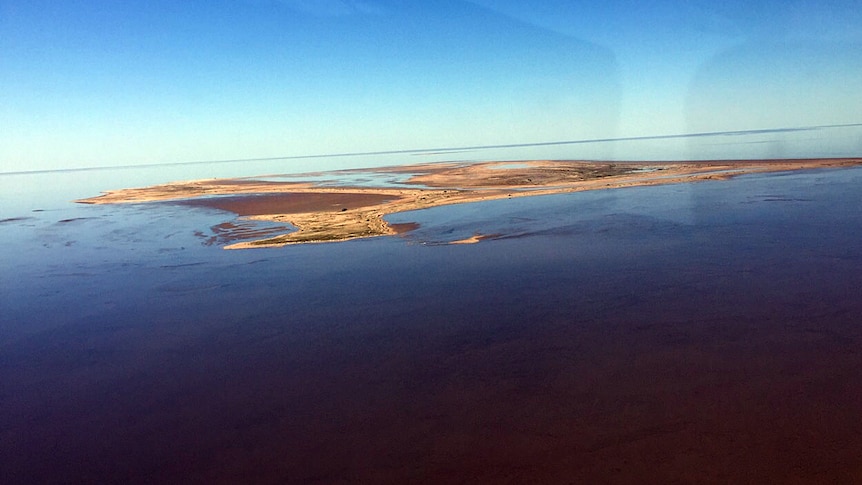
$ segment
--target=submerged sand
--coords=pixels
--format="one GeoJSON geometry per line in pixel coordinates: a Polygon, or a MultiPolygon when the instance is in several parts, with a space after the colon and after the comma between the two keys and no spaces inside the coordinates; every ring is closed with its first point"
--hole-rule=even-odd
{"type": "MultiPolygon", "coordinates": [[[[289,244],[329,242],[402,233],[412,226],[390,224],[383,218],[390,214],[445,205],[527,196],[556,194],[580,191],[727,179],[743,174],[854,166],[862,164],[861,158],[705,161],[689,162],[600,162],[576,161],[450,162],[328,172],[333,176],[348,174],[405,174],[404,182],[377,187],[337,186],[322,173],[318,182],[282,182],[249,178],[200,180],[110,191],[100,196],[76,201],[81,203],[102,204],[171,201],[184,205],[208,207],[232,212],[247,219],[288,223],[298,229],[293,232],[225,245],[226,249],[285,246],[289,244]]],[[[455,243],[475,243],[489,237],[477,235],[455,243]]]]}

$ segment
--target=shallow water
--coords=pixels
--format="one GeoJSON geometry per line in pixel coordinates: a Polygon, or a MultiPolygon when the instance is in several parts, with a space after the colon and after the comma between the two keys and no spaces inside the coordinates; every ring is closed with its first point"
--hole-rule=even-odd
{"type": "Polygon", "coordinates": [[[419,228],[400,236],[272,249],[224,251],[200,235],[233,217],[217,211],[160,204],[88,206],[56,202],[90,195],[96,182],[64,184],[45,174],[27,176],[35,194],[2,209],[0,240],[6,254],[0,262],[0,482],[296,482],[305,483],[439,481],[589,482],[645,480],[660,482],[850,480],[862,476],[862,332],[858,315],[862,315],[862,168],[744,176],[733,180],[576,193],[451,206],[389,216],[390,222],[418,222],[419,228]],[[478,234],[498,234],[500,238],[462,246],[444,244],[478,234]]]}
{"type": "Polygon", "coordinates": [[[372,187],[377,188],[382,187],[391,188],[395,187],[428,188],[424,185],[416,184],[405,185],[412,174],[406,173],[393,173],[368,171],[356,172],[348,171],[346,172],[325,172],[317,174],[299,175],[286,175],[257,177],[253,180],[281,182],[300,182],[313,183],[322,187],[330,186],[341,187],[345,186],[358,187],[372,187]]]}

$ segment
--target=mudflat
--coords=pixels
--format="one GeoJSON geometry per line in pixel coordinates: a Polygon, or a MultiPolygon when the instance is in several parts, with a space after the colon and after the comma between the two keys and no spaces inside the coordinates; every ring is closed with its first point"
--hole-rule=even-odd
{"type": "MultiPolygon", "coordinates": [[[[848,167],[862,164],[861,158],[830,158],[822,159],[734,160],[678,162],[612,162],[536,160],[532,161],[449,162],[327,172],[315,174],[319,179],[313,182],[275,181],[254,177],[176,182],[141,188],[130,188],[108,191],[102,195],[76,201],[91,204],[107,204],[173,201],[180,204],[209,207],[231,212],[249,219],[292,224],[296,231],[225,245],[226,249],[284,246],[290,244],[344,241],[349,239],[397,234],[408,228],[394,227],[383,218],[389,214],[446,205],[518,197],[641,186],[719,180],[752,173],[848,167]],[[402,175],[401,181],[378,186],[333,183],[339,176],[362,175],[402,175]]],[[[492,237],[488,235],[478,235],[457,243],[473,243],[492,237]]]]}

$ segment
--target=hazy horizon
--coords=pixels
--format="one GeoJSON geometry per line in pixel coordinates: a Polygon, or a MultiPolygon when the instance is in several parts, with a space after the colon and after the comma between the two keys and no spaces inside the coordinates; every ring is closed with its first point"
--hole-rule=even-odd
{"type": "MultiPolygon", "coordinates": [[[[434,162],[476,162],[494,160],[529,160],[534,159],[647,162],[652,161],[690,161],[760,159],[852,158],[862,152],[862,123],[836,125],[663,135],[601,139],[572,140],[480,146],[441,147],[365,152],[329,153],[234,159],[177,161],[154,163],[73,167],[10,171],[0,170],[0,175],[21,175],[57,172],[81,172],[126,169],[152,169],[176,167],[200,167],[205,170],[217,165],[236,164],[266,164],[269,170],[279,170],[287,175],[301,173],[303,169],[300,164],[315,163],[308,171],[327,171],[347,169],[366,169],[384,166],[434,162]],[[647,152],[636,146],[626,149],[604,149],[605,156],[593,157],[583,156],[583,151],[565,151],[569,147],[581,145],[605,145],[631,143],[677,142],[692,139],[719,139],[730,137],[747,140],[743,141],[716,143],[707,141],[705,145],[762,145],[768,147],[754,150],[727,149],[708,151],[692,146],[667,150],[665,145],[647,152]],[[809,143],[787,149],[787,141],[777,137],[801,132],[820,133],[817,144],[809,143]],[[751,142],[750,137],[772,137],[751,142]],[[295,165],[276,166],[277,161],[295,165]],[[423,156],[427,159],[411,159],[410,156],[423,156]],[[550,149],[556,152],[541,151],[550,149]],[[388,157],[380,159],[369,157],[388,157]]],[[[243,175],[259,175],[253,167],[243,167],[243,175]]]]}

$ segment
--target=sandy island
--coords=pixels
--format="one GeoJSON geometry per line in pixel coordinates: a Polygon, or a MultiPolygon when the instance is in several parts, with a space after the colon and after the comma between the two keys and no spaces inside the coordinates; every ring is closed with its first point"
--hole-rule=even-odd
{"type": "MultiPolygon", "coordinates": [[[[730,161],[662,162],[519,161],[509,162],[450,162],[338,171],[318,173],[320,180],[312,182],[258,180],[254,178],[218,179],[178,182],[142,188],[132,188],[109,191],[99,196],[75,201],[90,204],[110,204],[167,201],[185,205],[209,207],[232,212],[246,219],[288,223],[297,228],[292,232],[270,236],[271,231],[246,231],[237,233],[233,240],[264,235],[269,237],[225,245],[225,249],[276,247],[292,244],[330,242],[403,233],[416,227],[412,224],[390,224],[383,217],[389,214],[446,205],[527,196],[556,194],[580,191],[725,179],[744,174],[824,168],[838,168],[862,165],[861,158],[738,160],[730,161]],[[403,181],[378,187],[323,184],[330,177],[362,174],[404,175],[403,181]]],[[[475,243],[491,237],[485,235],[477,235],[454,243],[475,243]]]]}

